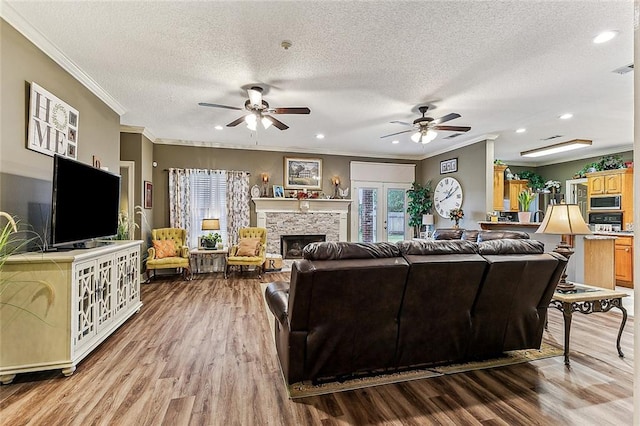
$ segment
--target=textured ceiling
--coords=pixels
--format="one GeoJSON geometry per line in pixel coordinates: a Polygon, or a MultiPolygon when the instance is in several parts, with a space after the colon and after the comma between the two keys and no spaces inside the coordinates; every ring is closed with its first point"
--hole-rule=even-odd
{"type": "Polygon", "coordinates": [[[403,158],[423,158],[496,135],[495,156],[512,164],[545,163],[633,149],[633,72],[621,75],[612,71],[633,62],[633,1],[621,1],[377,1],[371,2],[339,1],[235,1],[165,2],[7,1],[3,6],[3,17],[17,27],[32,27],[125,109],[121,124],[145,127],[159,142],[403,158]],[[309,106],[311,115],[277,115],[290,129],[283,131],[273,128],[252,132],[243,125],[215,130],[243,115],[244,111],[200,107],[199,101],[242,107],[247,97],[245,88],[258,84],[265,89],[264,98],[274,107],[309,106]],[[463,116],[446,124],[472,127],[471,131],[449,140],[445,131],[427,145],[412,143],[409,133],[381,140],[380,136],[407,129],[393,120],[410,122],[419,116],[418,105],[431,105],[428,115],[436,118],[455,111],[463,116]],[[520,151],[577,138],[594,140],[591,149],[529,161],[519,155],[520,151]],[[593,45],[592,38],[602,30],[619,30],[619,36],[607,44],[593,45]],[[572,120],[558,120],[559,114],[573,112],[572,120]],[[294,43],[287,51],[279,46],[284,39],[294,43]],[[317,132],[327,135],[322,141],[315,138],[317,132]],[[541,140],[556,135],[562,136],[549,141],[541,140]],[[526,133],[514,133],[523,126],[526,133]]]}

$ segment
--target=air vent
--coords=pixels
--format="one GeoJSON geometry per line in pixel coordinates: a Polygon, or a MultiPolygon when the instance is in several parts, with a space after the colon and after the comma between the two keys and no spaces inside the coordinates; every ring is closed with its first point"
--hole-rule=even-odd
{"type": "Polygon", "coordinates": [[[464,133],[455,133],[457,134],[452,134],[448,136],[447,136],[443,139],[452,139],[459,136],[463,134],[464,133]]]}
{"type": "Polygon", "coordinates": [[[624,74],[628,73],[634,70],[634,64],[632,63],[630,64],[613,70],[614,73],[621,74],[621,75],[624,74]]]}
{"type": "Polygon", "coordinates": [[[551,136],[546,138],[540,139],[544,141],[545,141],[554,139],[562,137],[562,135],[553,135],[555,136],[551,136]]]}

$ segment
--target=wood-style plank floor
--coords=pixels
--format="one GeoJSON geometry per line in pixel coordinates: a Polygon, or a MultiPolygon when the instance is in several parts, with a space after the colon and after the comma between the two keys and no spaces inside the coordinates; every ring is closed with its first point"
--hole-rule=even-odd
{"type": "MultiPolygon", "coordinates": [[[[615,311],[590,315],[574,314],[572,333],[572,366],[567,370],[561,356],[518,365],[290,401],[282,380],[258,280],[249,276],[239,278],[237,274],[225,280],[220,273],[196,275],[194,281],[183,281],[176,277],[163,278],[142,286],[143,308],[80,364],[73,376],[65,378],[58,371],[18,375],[13,384],[0,387],[0,425],[365,425],[626,425],[632,423],[633,347],[633,318],[629,319],[622,340],[625,359],[618,358],[615,343],[621,315],[615,311]]],[[[563,342],[562,315],[552,308],[545,339],[553,345],[563,342]]],[[[264,276],[265,281],[288,279],[288,273],[271,273],[264,276]]]]}

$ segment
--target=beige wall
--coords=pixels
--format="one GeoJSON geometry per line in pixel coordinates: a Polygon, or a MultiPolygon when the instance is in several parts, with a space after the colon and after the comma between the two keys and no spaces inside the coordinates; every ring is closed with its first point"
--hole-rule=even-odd
{"type": "MultiPolygon", "coordinates": [[[[454,177],[459,181],[463,190],[463,199],[462,208],[465,213],[465,217],[460,223],[461,227],[469,229],[479,229],[478,221],[486,220],[486,187],[487,165],[486,158],[487,142],[483,141],[472,145],[426,159],[421,162],[421,172],[417,174],[421,183],[431,180],[433,188],[444,177],[454,177]],[[458,157],[458,172],[440,175],[440,161],[458,157]]],[[[435,216],[436,228],[447,228],[453,225],[453,221],[441,217],[434,211],[435,216]]]]}
{"type": "Polygon", "coordinates": [[[16,215],[22,222],[31,224],[38,233],[48,218],[51,200],[51,184],[54,158],[26,148],[29,95],[29,83],[34,81],[79,111],[78,148],[78,160],[92,165],[92,156],[100,157],[102,166],[107,166],[109,170],[118,173],[120,152],[119,145],[119,116],[98,98],[6,22],[0,19],[0,80],[1,84],[0,105],[0,210],[16,215]]]}
{"type": "MultiPolygon", "coordinates": [[[[172,168],[190,168],[236,170],[249,171],[251,175],[250,183],[252,187],[255,184],[261,185],[260,177],[261,173],[268,173],[270,177],[269,185],[270,193],[273,185],[283,185],[284,157],[320,158],[323,162],[323,173],[322,192],[329,195],[333,194],[333,188],[331,184],[331,177],[340,176],[341,188],[350,187],[349,171],[351,161],[367,161],[376,162],[416,164],[418,162],[406,160],[386,160],[378,158],[341,156],[318,154],[290,154],[279,152],[228,149],[154,144],[153,160],[159,164],[153,170],[154,194],[153,227],[169,226],[168,193],[168,176],[167,169],[172,168]]],[[[252,204],[251,225],[256,223],[254,204],[252,204]]],[[[417,165],[416,176],[419,172],[419,165],[417,165]]]]}

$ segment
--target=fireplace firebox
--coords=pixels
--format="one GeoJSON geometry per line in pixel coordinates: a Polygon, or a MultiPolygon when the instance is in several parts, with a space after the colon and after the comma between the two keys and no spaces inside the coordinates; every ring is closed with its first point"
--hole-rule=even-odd
{"type": "Polygon", "coordinates": [[[322,234],[317,234],[315,235],[281,235],[280,239],[281,245],[281,254],[284,259],[299,259],[303,258],[303,248],[308,244],[314,242],[321,242],[326,241],[326,235],[322,234]]]}

